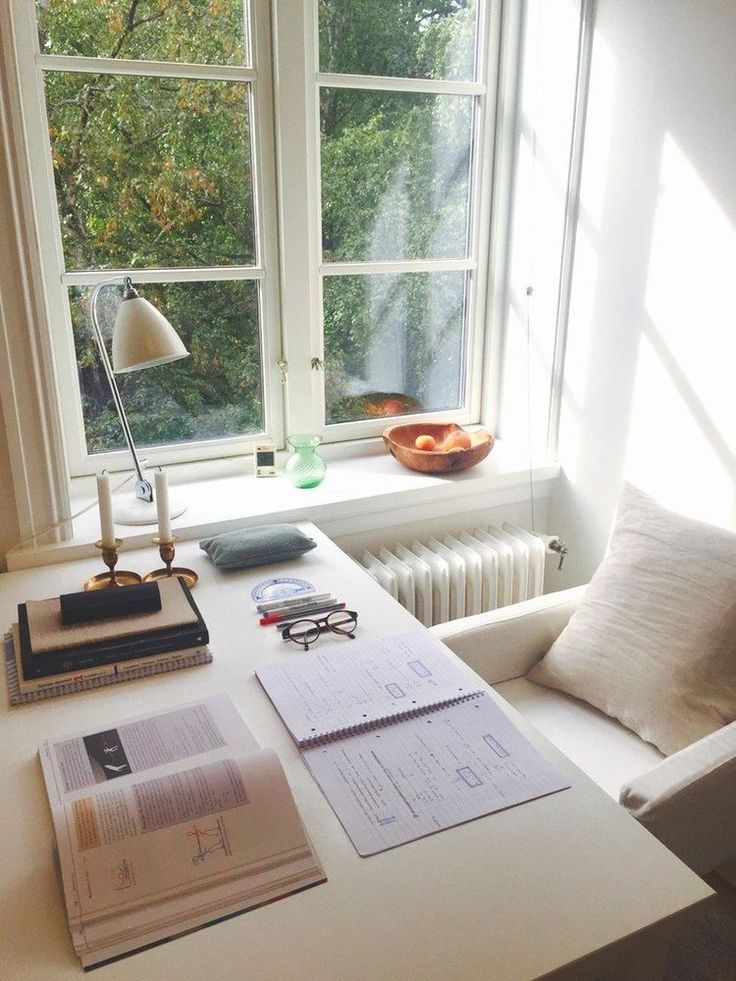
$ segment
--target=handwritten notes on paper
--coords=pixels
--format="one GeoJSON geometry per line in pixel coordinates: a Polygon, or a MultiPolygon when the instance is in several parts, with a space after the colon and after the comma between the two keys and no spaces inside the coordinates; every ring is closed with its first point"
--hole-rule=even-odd
{"type": "Polygon", "coordinates": [[[468,668],[450,657],[444,645],[426,631],[414,631],[406,634],[357,642],[336,652],[305,654],[284,662],[268,664],[258,667],[256,674],[300,748],[335,734],[342,734],[457,700],[482,690],[480,679],[468,668]]]}
{"type": "Polygon", "coordinates": [[[570,787],[532,746],[487,694],[416,717],[396,722],[390,726],[348,737],[303,751],[304,759],[360,854],[369,855],[467,821],[570,787]]]}
{"type": "Polygon", "coordinates": [[[569,787],[567,783],[528,741],[486,691],[480,678],[457,659],[429,632],[419,631],[355,643],[346,651],[311,654],[257,668],[257,676],[301,750],[304,760],[361,855],[369,855],[467,821],[569,787]]]}

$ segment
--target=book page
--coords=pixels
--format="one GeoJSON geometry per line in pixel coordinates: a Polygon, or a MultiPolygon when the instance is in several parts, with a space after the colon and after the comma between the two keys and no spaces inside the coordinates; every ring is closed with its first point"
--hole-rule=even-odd
{"type": "Polygon", "coordinates": [[[526,739],[489,695],[484,695],[414,718],[399,721],[386,728],[350,736],[335,742],[306,749],[302,756],[360,855],[367,856],[490,813],[564,789],[570,786],[526,739]]]}
{"type": "MultiPolygon", "coordinates": [[[[244,880],[267,865],[274,871],[296,858],[306,858],[312,853],[277,755],[272,750],[259,750],[242,759],[225,759],[172,773],[146,777],[68,802],[65,806],[75,880],[83,885],[79,892],[79,918],[86,928],[127,911],[157,904],[223,878],[244,880]]],[[[241,882],[241,893],[248,887],[241,882]]]]}
{"type": "Polygon", "coordinates": [[[363,641],[345,642],[326,651],[302,654],[283,662],[267,664],[257,668],[256,674],[297,744],[303,747],[327,736],[364,728],[381,721],[442,704],[480,690],[477,676],[468,668],[452,659],[444,645],[424,629],[405,634],[363,641]]]}
{"type": "Polygon", "coordinates": [[[133,949],[324,880],[324,874],[311,847],[276,753],[258,749],[255,739],[227,695],[219,695],[110,726],[44,742],[39,750],[56,832],[69,923],[75,948],[87,965],[133,949]]]}
{"type": "Polygon", "coordinates": [[[76,791],[157,767],[207,754],[228,755],[241,755],[258,748],[258,744],[228,696],[223,694],[173,708],[159,714],[139,716],[125,722],[93,732],[89,731],[43,743],[39,750],[52,805],[76,791]]]}

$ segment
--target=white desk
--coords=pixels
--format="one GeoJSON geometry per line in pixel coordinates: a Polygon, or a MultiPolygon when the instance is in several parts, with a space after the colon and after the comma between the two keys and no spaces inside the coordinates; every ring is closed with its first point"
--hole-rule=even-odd
{"type": "MultiPolygon", "coordinates": [[[[291,654],[274,629],[258,627],[249,591],[256,582],[278,574],[298,575],[334,592],[360,612],[359,637],[414,629],[417,622],[315,528],[309,528],[320,547],[295,562],[235,572],[218,572],[192,542],[179,547],[176,564],[193,566],[201,576],[195,595],[210,629],[214,664],[10,709],[4,692],[0,727],[2,940],[0,974],[7,981],[79,978],[81,970],[67,932],[63,902],[52,859],[53,832],[36,750],[40,739],[89,725],[93,727],[223,690],[230,694],[262,746],[273,746],[284,764],[297,804],[329,879],[327,883],[100,969],[98,979],[259,979],[336,979],[530,979],[555,970],[570,978],[604,977],[602,964],[617,979],[634,977],[620,959],[639,947],[648,947],[691,909],[711,897],[711,890],[509,708],[509,712],[545,755],[569,775],[573,789],[499,813],[367,859],[360,859],[308,772],[252,671],[259,662],[291,654]]],[[[3,628],[14,618],[17,602],[76,590],[98,568],[95,560],[82,561],[0,576],[0,619],[3,628]]],[[[143,572],[157,564],[155,548],[121,554],[121,567],[143,572]]],[[[319,644],[350,643],[340,638],[324,637],[319,644]]]]}

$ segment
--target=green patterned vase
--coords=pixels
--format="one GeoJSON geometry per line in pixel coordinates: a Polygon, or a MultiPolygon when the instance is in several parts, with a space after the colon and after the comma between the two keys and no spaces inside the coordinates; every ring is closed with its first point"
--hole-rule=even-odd
{"type": "Polygon", "coordinates": [[[317,452],[317,448],[322,440],[321,436],[309,434],[288,435],[287,441],[294,451],[286,463],[284,471],[295,487],[304,489],[318,486],[324,478],[326,470],[326,462],[317,452]]]}

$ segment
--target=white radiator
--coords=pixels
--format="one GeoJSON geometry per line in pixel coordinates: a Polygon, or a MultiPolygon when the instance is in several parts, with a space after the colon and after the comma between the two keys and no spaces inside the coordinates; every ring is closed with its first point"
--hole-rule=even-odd
{"type": "Polygon", "coordinates": [[[424,542],[414,541],[409,547],[399,544],[382,547],[372,553],[365,550],[359,560],[372,577],[424,625],[429,626],[490,610],[541,595],[543,591],[546,553],[551,549],[562,555],[567,551],[559,539],[528,532],[507,521],[500,527],[490,525],[444,536],[442,540],[431,538],[424,542]]]}

